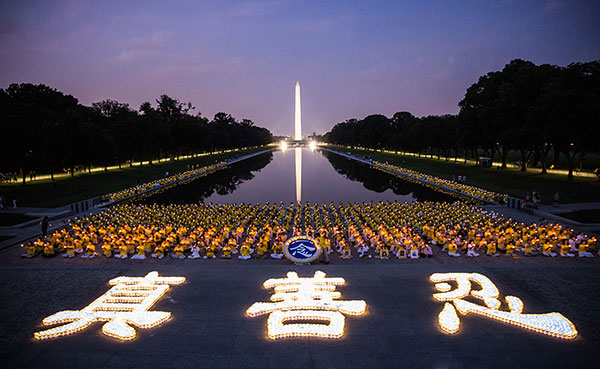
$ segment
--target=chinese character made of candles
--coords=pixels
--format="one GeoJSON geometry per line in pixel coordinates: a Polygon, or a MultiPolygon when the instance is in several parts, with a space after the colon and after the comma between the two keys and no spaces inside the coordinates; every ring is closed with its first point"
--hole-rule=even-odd
{"type": "Polygon", "coordinates": [[[270,298],[272,302],[255,302],[246,312],[248,316],[253,317],[265,314],[270,314],[267,323],[267,331],[269,339],[275,339],[291,337],[306,337],[339,338],[343,336],[345,319],[344,314],[357,316],[366,313],[366,302],[362,300],[338,300],[341,296],[340,292],[335,291],[336,286],[345,284],[345,280],[341,278],[327,278],[325,273],[317,271],[312,278],[299,278],[296,272],[287,272],[287,278],[269,279],[263,284],[266,289],[274,288],[274,293],[270,298]],[[328,322],[328,324],[322,324],[306,323],[306,321],[319,321],[328,322]],[[286,322],[303,321],[303,323],[296,323],[286,324],[286,322]]]}
{"type": "Polygon", "coordinates": [[[501,303],[498,298],[499,292],[497,288],[486,276],[476,273],[435,273],[430,276],[430,280],[435,283],[435,289],[441,292],[433,294],[434,299],[446,303],[438,316],[438,324],[445,333],[452,334],[458,332],[460,325],[460,320],[455,310],[464,315],[471,313],[525,328],[532,331],[564,339],[573,339],[578,335],[575,327],[568,319],[561,314],[556,312],[541,314],[522,314],[523,304],[522,300],[514,296],[505,296],[509,311],[500,310],[501,303]],[[477,304],[463,299],[469,296],[483,301],[483,304],[477,304]],[[482,289],[475,290],[471,289],[471,282],[478,284],[482,289]],[[454,281],[457,285],[454,291],[448,281],[454,281]]]}
{"type": "Polygon", "coordinates": [[[104,334],[122,340],[131,340],[135,338],[137,332],[129,324],[145,329],[158,326],[170,318],[171,313],[162,311],[148,311],[155,302],[161,298],[171,285],[178,285],[185,281],[185,277],[160,277],[157,272],[150,272],[144,277],[118,277],[110,280],[109,284],[114,286],[103,295],[81,310],[67,310],[58,312],[44,319],[42,324],[47,325],[64,324],[57,327],[34,333],[36,339],[45,339],[72,334],[82,330],[95,322],[101,321],[106,322],[102,328],[104,334]]]}

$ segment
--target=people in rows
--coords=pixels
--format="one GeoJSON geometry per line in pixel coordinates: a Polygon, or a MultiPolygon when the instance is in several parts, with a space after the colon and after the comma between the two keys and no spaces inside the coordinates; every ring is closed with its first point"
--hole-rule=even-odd
{"type": "Polygon", "coordinates": [[[247,204],[223,205],[146,205],[126,204],[115,206],[102,213],[77,219],[46,237],[24,245],[26,259],[40,254],[48,258],[58,254],[70,259],[78,255],[83,258],[108,257],[139,259],[171,257],[177,259],[230,259],[234,255],[243,260],[272,258],[281,259],[283,255],[283,246],[288,237],[296,235],[309,235],[319,243],[327,257],[335,252],[341,259],[362,258],[380,259],[432,257],[434,246],[454,257],[464,255],[472,257],[507,255],[511,257],[544,255],[550,257],[592,257],[597,248],[596,239],[555,223],[533,224],[528,225],[511,220],[469,204],[421,202],[408,203],[388,202],[358,204],[278,204],[253,205],[247,204]]]}

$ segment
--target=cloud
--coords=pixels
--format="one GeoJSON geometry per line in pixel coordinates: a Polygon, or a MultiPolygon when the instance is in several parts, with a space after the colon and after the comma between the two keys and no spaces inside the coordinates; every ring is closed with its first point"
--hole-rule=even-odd
{"type": "Polygon", "coordinates": [[[551,13],[556,11],[562,8],[564,2],[560,1],[552,0],[554,1],[549,1],[545,3],[543,7],[543,11],[546,13],[551,13]]]}
{"type": "Polygon", "coordinates": [[[121,63],[125,63],[145,57],[147,57],[150,53],[155,52],[169,42],[173,36],[173,32],[157,31],[145,37],[135,37],[119,42],[121,49],[120,53],[116,56],[112,58],[113,61],[121,63]]]}

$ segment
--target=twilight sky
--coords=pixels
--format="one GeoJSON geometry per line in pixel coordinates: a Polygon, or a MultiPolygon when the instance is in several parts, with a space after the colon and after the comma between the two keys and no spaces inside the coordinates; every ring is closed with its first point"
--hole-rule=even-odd
{"type": "Polygon", "coordinates": [[[325,133],[337,122],[377,113],[389,116],[398,111],[409,111],[416,115],[456,113],[466,88],[487,72],[500,69],[512,59],[520,58],[542,63],[566,65],[572,62],[600,59],[600,1],[561,0],[537,1],[532,0],[348,1],[114,1],[0,1],[0,88],[19,82],[43,83],[76,97],[85,105],[108,98],[128,103],[136,110],[144,100],[154,103],[161,93],[192,104],[208,118],[222,110],[239,119],[248,118],[278,134],[293,134],[295,81],[301,81],[303,133],[325,133]]]}

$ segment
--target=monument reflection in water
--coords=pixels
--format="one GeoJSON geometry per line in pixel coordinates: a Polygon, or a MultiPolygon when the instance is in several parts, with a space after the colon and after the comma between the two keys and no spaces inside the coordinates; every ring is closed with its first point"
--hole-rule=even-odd
{"type": "Polygon", "coordinates": [[[295,169],[296,191],[296,201],[299,205],[301,203],[302,185],[302,148],[298,147],[294,149],[295,153],[295,169]]]}
{"type": "Polygon", "coordinates": [[[143,203],[179,204],[205,202],[226,204],[241,203],[298,203],[335,203],[393,201],[406,202],[419,201],[456,201],[451,197],[371,168],[367,165],[318,149],[311,150],[307,147],[294,147],[286,150],[276,150],[233,164],[228,168],[186,184],[176,186],[164,192],[139,201],[143,203]]]}

